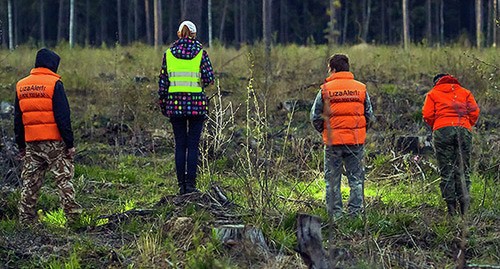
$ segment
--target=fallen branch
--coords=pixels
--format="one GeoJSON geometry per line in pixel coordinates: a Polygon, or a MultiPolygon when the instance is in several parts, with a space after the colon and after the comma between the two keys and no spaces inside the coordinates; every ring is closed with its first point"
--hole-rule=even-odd
{"type": "Polygon", "coordinates": [[[483,64],[494,68],[498,70],[499,69],[500,69],[497,65],[490,63],[484,61],[480,59],[474,55],[470,55],[464,52],[464,54],[468,57],[472,58],[477,61],[483,64]]]}

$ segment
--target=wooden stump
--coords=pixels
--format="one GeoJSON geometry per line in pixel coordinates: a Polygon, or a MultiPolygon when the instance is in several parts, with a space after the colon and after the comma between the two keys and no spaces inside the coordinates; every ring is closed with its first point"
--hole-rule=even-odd
{"type": "Polygon", "coordinates": [[[297,229],[298,251],[301,256],[306,264],[310,269],[329,269],[330,267],[326,252],[323,247],[322,242],[321,228],[320,219],[315,216],[304,214],[297,214],[297,229]]]}
{"type": "Polygon", "coordinates": [[[240,224],[235,225],[224,225],[214,229],[217,237],[224,245],[231,246],[235,246],[239,245],[255,247],[260,251],[267,253],[269,250],[263,234],[261,230],[252,226],[240,224]]]}

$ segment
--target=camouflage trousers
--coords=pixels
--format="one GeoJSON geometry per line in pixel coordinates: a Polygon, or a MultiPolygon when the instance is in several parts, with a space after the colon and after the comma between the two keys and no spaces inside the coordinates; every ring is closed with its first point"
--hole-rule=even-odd
{"type": "Polygon", "coordinates": [[[326,192],[326,197],[327,211],[330,216],[339,216],[342,212],[342,204],[341,181],[343,167],[345,169],[350,189],[350,196],[348,202],[348,212],[352,214],[357,214],[361,212],[363,204],[364,192],[363,194],[364,176],[363,159],[364,149],[363,145],[342,145],[338,146],[325,146],[324,168],[325,172],[326,192]]]}
{"type": "Polygon", "coordinates": [[[472,134],[468,129],[460,127],[444,127],[433,132],[434,147],[441,177],[440,187],[442,196],[446,202],[451,202],[458,201],[462,203],[468,203],[470,200],[469,192],[471,183],[470,178],[470,160],[472,145],[472,134]]]}
{"type": "Polygon", "coordinates": [[[39,195],[40,188],[42,186],[46,171],[49,170],[53,173],[60,197],[61,204],[67,217],[70,218],[81,212],[81,206],[75,202],[75,194],[73,186],[70,182],[74,174],[74,167],[73,160],[66,155],[65,144],[61,141],[41,141],[39,142],[31,142],[27,143],[26,152],[23,168],[21,175],[22,183],[21,199],[19,205],[19,217],[20,221],[25,223],[34,222],[37,217],[35,208],[39,195]]]}

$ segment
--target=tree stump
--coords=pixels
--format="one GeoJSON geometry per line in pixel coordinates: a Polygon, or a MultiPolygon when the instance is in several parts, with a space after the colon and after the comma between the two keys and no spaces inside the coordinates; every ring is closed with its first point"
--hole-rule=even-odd
{"type": "Polygon", "coordinates": [[[266,253],[270,250],[266,242],[263,234],[261,230],[249,225],[238,224],[236,225],[223,225],[215,229],[215,233],[217,237],[223,244],[231,247],[239,245],[251,247],[255,248],[264,253],[266,253]]]}
{"type": "Polygon", "coordinates": [[[321,227],[320,220],[318,217],[306,214],[297,214],[297,230],[298,250],[297,250],[306,264],[310,269],[329,269],[330,267],[326,252],[323,247],[322,242],[321,227]]]}

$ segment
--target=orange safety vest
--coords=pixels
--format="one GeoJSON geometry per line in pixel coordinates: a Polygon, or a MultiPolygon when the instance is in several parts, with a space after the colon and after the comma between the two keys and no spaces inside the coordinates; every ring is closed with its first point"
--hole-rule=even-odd
{"type": "Polygon", "coordinates": [[[61,136],[54,117],[52,98],[53,96],[56,82],[62,77],[46,68],[34,68],[27,77],[22,79],[17,83],[16,90],[25,131],[25,142],[56,140],[62,140],[61,136]]]}
{"type": "Polygon", "coordinates": [[[336,72],[326,79],[326,83],[321,86],[324,105],[323,113],[330,118],[324,122],[324,129],[322,133],[324,145],[360,145],[364,144],[366,136],[366,122],[365,113],[366,85],[355,80],[352,72],[336,72]]]}

